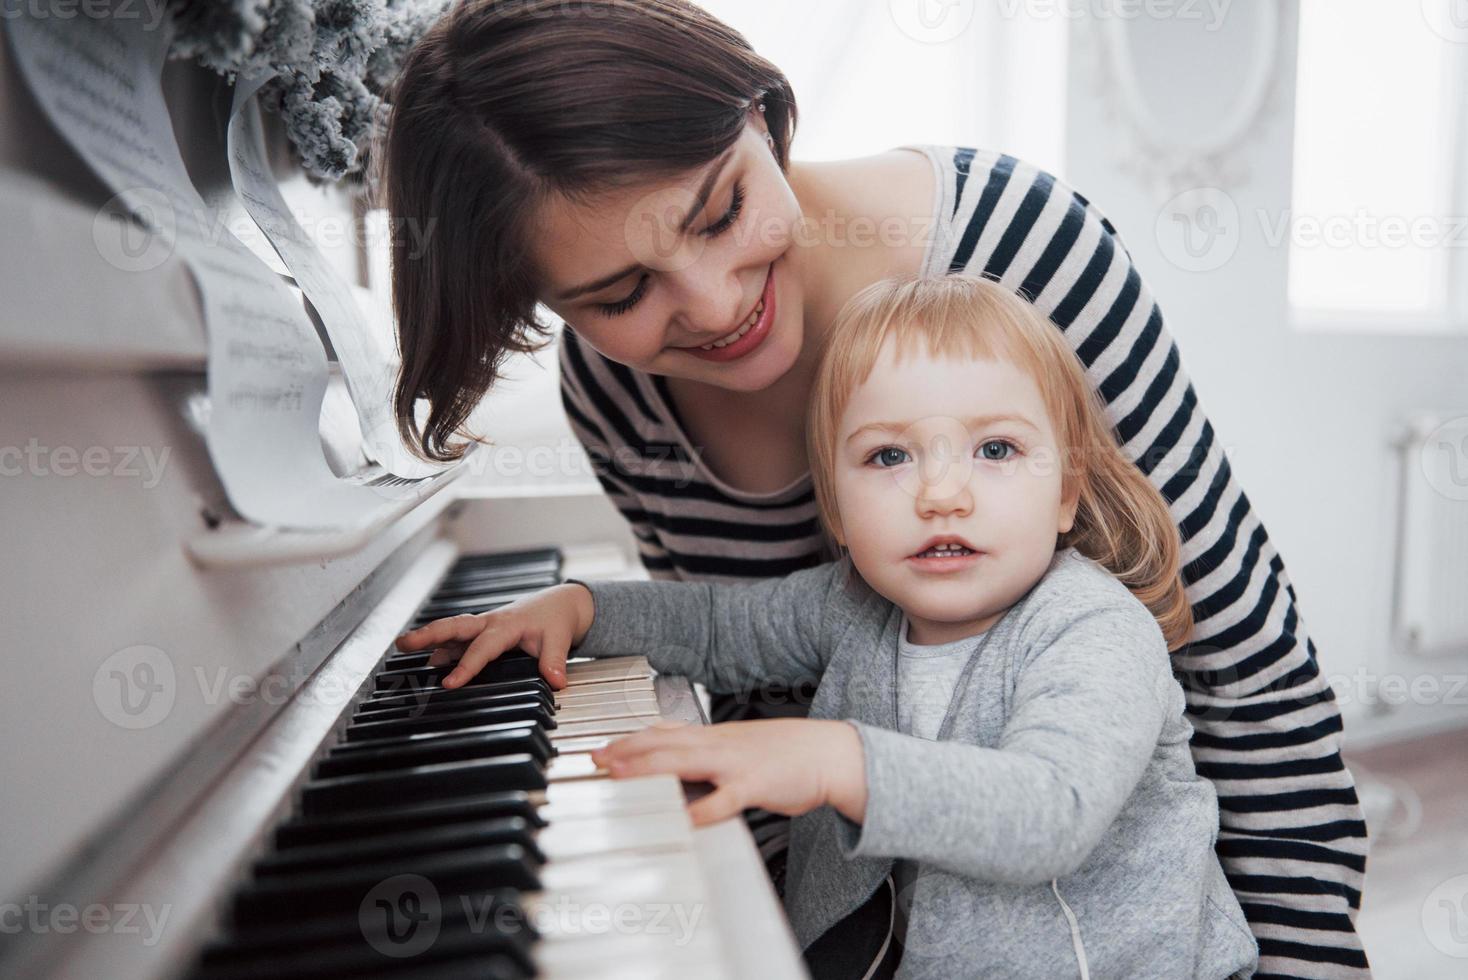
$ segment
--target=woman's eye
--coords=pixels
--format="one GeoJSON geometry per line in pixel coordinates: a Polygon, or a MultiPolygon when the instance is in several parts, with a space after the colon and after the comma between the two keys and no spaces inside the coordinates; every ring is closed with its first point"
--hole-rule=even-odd
{"type": "Polygon", "coordinates": [[[868,457],[867,463],[877,462],[880,468],[886,468],[900,464],[907,455],[905,451],[897,447],[888,446],[878,449],[868,457]]]}
{"type": "Polygon", "coordinates": [[[625,313],[638,303],[645,293],[649,276],[644,274],[631,294],[624,299],[615,303],[607,304],[597,304],[598,311],[606,316],[617,316],[625,313]]]}
{"type": "MultiPolygon", "coordinates": [[[[714,238],[734,225],[742,212],[745,200],[745,192],[742,184],[736,183],[733,191],[731,206],[724,216],[699,234],[714,238]]],[[[648,276],[644,274],[638,285],[628,297],[615,303],[597,305],[598,312],[605,316],[612,317],[624,314],[634,307],[646,292],[648,276]]]]}
{"type": "Polygon", "coordinates": [[[979,450],[984,459],[992,461],[1002,461],[1008,458],[1008,451],[1017,451],[1016,447],[1006,440],[996,440],[987,441],[981,445],[979,450]],[[991,453],[990,449],[998,449],[998,453],[991,453]]]}
{"type": "Polygon", "coordinates": [[[709,237],[715,237],[730,228],[738,219],[742,211],[745,199],[745,193],[742,184],[736,182],[733,192],[731,206],[724,216],[701,233],[709,237]]]}

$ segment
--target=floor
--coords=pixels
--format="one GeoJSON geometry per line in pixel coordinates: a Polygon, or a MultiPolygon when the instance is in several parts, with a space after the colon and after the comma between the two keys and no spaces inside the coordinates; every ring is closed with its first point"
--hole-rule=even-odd
{"type": "Polygon", "coordinates": [[[1356,780],[1371,837],[1358,929],[1377,980],[1459,980],[1468,976],[1468,728],[1354,752],[1346,750],[1344,757],[1356,780]]]}

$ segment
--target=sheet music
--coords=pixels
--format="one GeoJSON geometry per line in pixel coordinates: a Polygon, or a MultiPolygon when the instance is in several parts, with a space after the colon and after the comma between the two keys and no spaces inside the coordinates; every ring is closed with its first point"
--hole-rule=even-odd
{"type": "Polygon", "coordinates": [[[227,230],[225,223],[194,190],[177,145],[159,80],[172,34],[171,21],[151,30],[138,17],[82,17],[60,20],[21,6],[6,26],[16,64],[43,111],[62,135],[131,212],[182,258],[199,285],[207,326],[209,402],[206,437],[215,468],[235,510],[254,523],[294,528],[336,528],[363,525],[392,507],[402,496],[426,496],[430,487],[395,480],[379,486],[337,479],[323,457],[317,422],[329,373],[325,352],[302,305],[281,280],[227,230]]]}
{"type": "Polygon", "coordinates": [[[364,316],[348,286],[296,220],[279,189],[266,157],[257,92],[273,75],[264,75],[251,79],[240,78],[236,81],[228,131],[229,163],[235,189],[247,210],[280,256],[317,313],[329,337],[358,414],[366,450],[387,472],[409,479],[428,478],[445,468],[414,457],[399,438],[392,406],[392,390],[399,362],[390,338],[378,337],[369,318],[364,316]]]}

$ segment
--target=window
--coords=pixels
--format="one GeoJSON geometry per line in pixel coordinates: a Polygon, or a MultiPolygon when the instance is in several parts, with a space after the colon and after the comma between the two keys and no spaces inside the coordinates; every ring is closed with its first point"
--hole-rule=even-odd
{"type": "Polygon", "coordinates": [[[1463,285],[1468,275],[1468,216],[1464,212],[1465,165],[1463,92],[1468,79],[1468,10],[1452,18],[1455,0],[1386,4],[1371,0],[1303,0],[1300,9],[1293,189],[1290,215],[1273,230],[1289,236],[1289,301],[1301,324],[1396,330],[1462,328],[1468,314],[1463,285]]]}

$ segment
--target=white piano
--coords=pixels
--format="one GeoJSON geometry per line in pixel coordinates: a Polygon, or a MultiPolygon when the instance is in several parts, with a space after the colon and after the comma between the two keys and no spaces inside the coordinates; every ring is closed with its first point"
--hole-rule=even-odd
{"type": "MultiPolygon", "coordinates": [[[[787,978],[806,974],[752,840],[739,820],[695,830],[686,819],[685,788],[671,777],[612,781],[593,769],[589,749],[661,717],[702,722],[701,702],[686,680],[654,675],[640,658],[573,664],[567,689],[551,693],[524,664],[508,660],[461,691],[443,692],[435,670],[390,648],[405,626],[444,611],[487,608],[568,577],[638,576],[630,537],[609,503],[592,488],[543,493],[464,478],[371,528],[350,533],[288,532],[250,526],[235,516],[203,444],[206,336],[186,269],[172,261],[141,275],[102,261],[90,238],[105,190],[38,114],[0,43],[0,305],[0,552],[6,561],[0,597],[7,652],[3,702],[4,835],[0,850],[0,975],[21,977],[134,978],[293,976],[787,978]]],[[[195,181],[222,180],[208,127],[222,82],[178,64],[164,78],[195,181]]],[[[326,413],[322,438],[337,442],[351,426],[332,426],[326,413]]]]}

